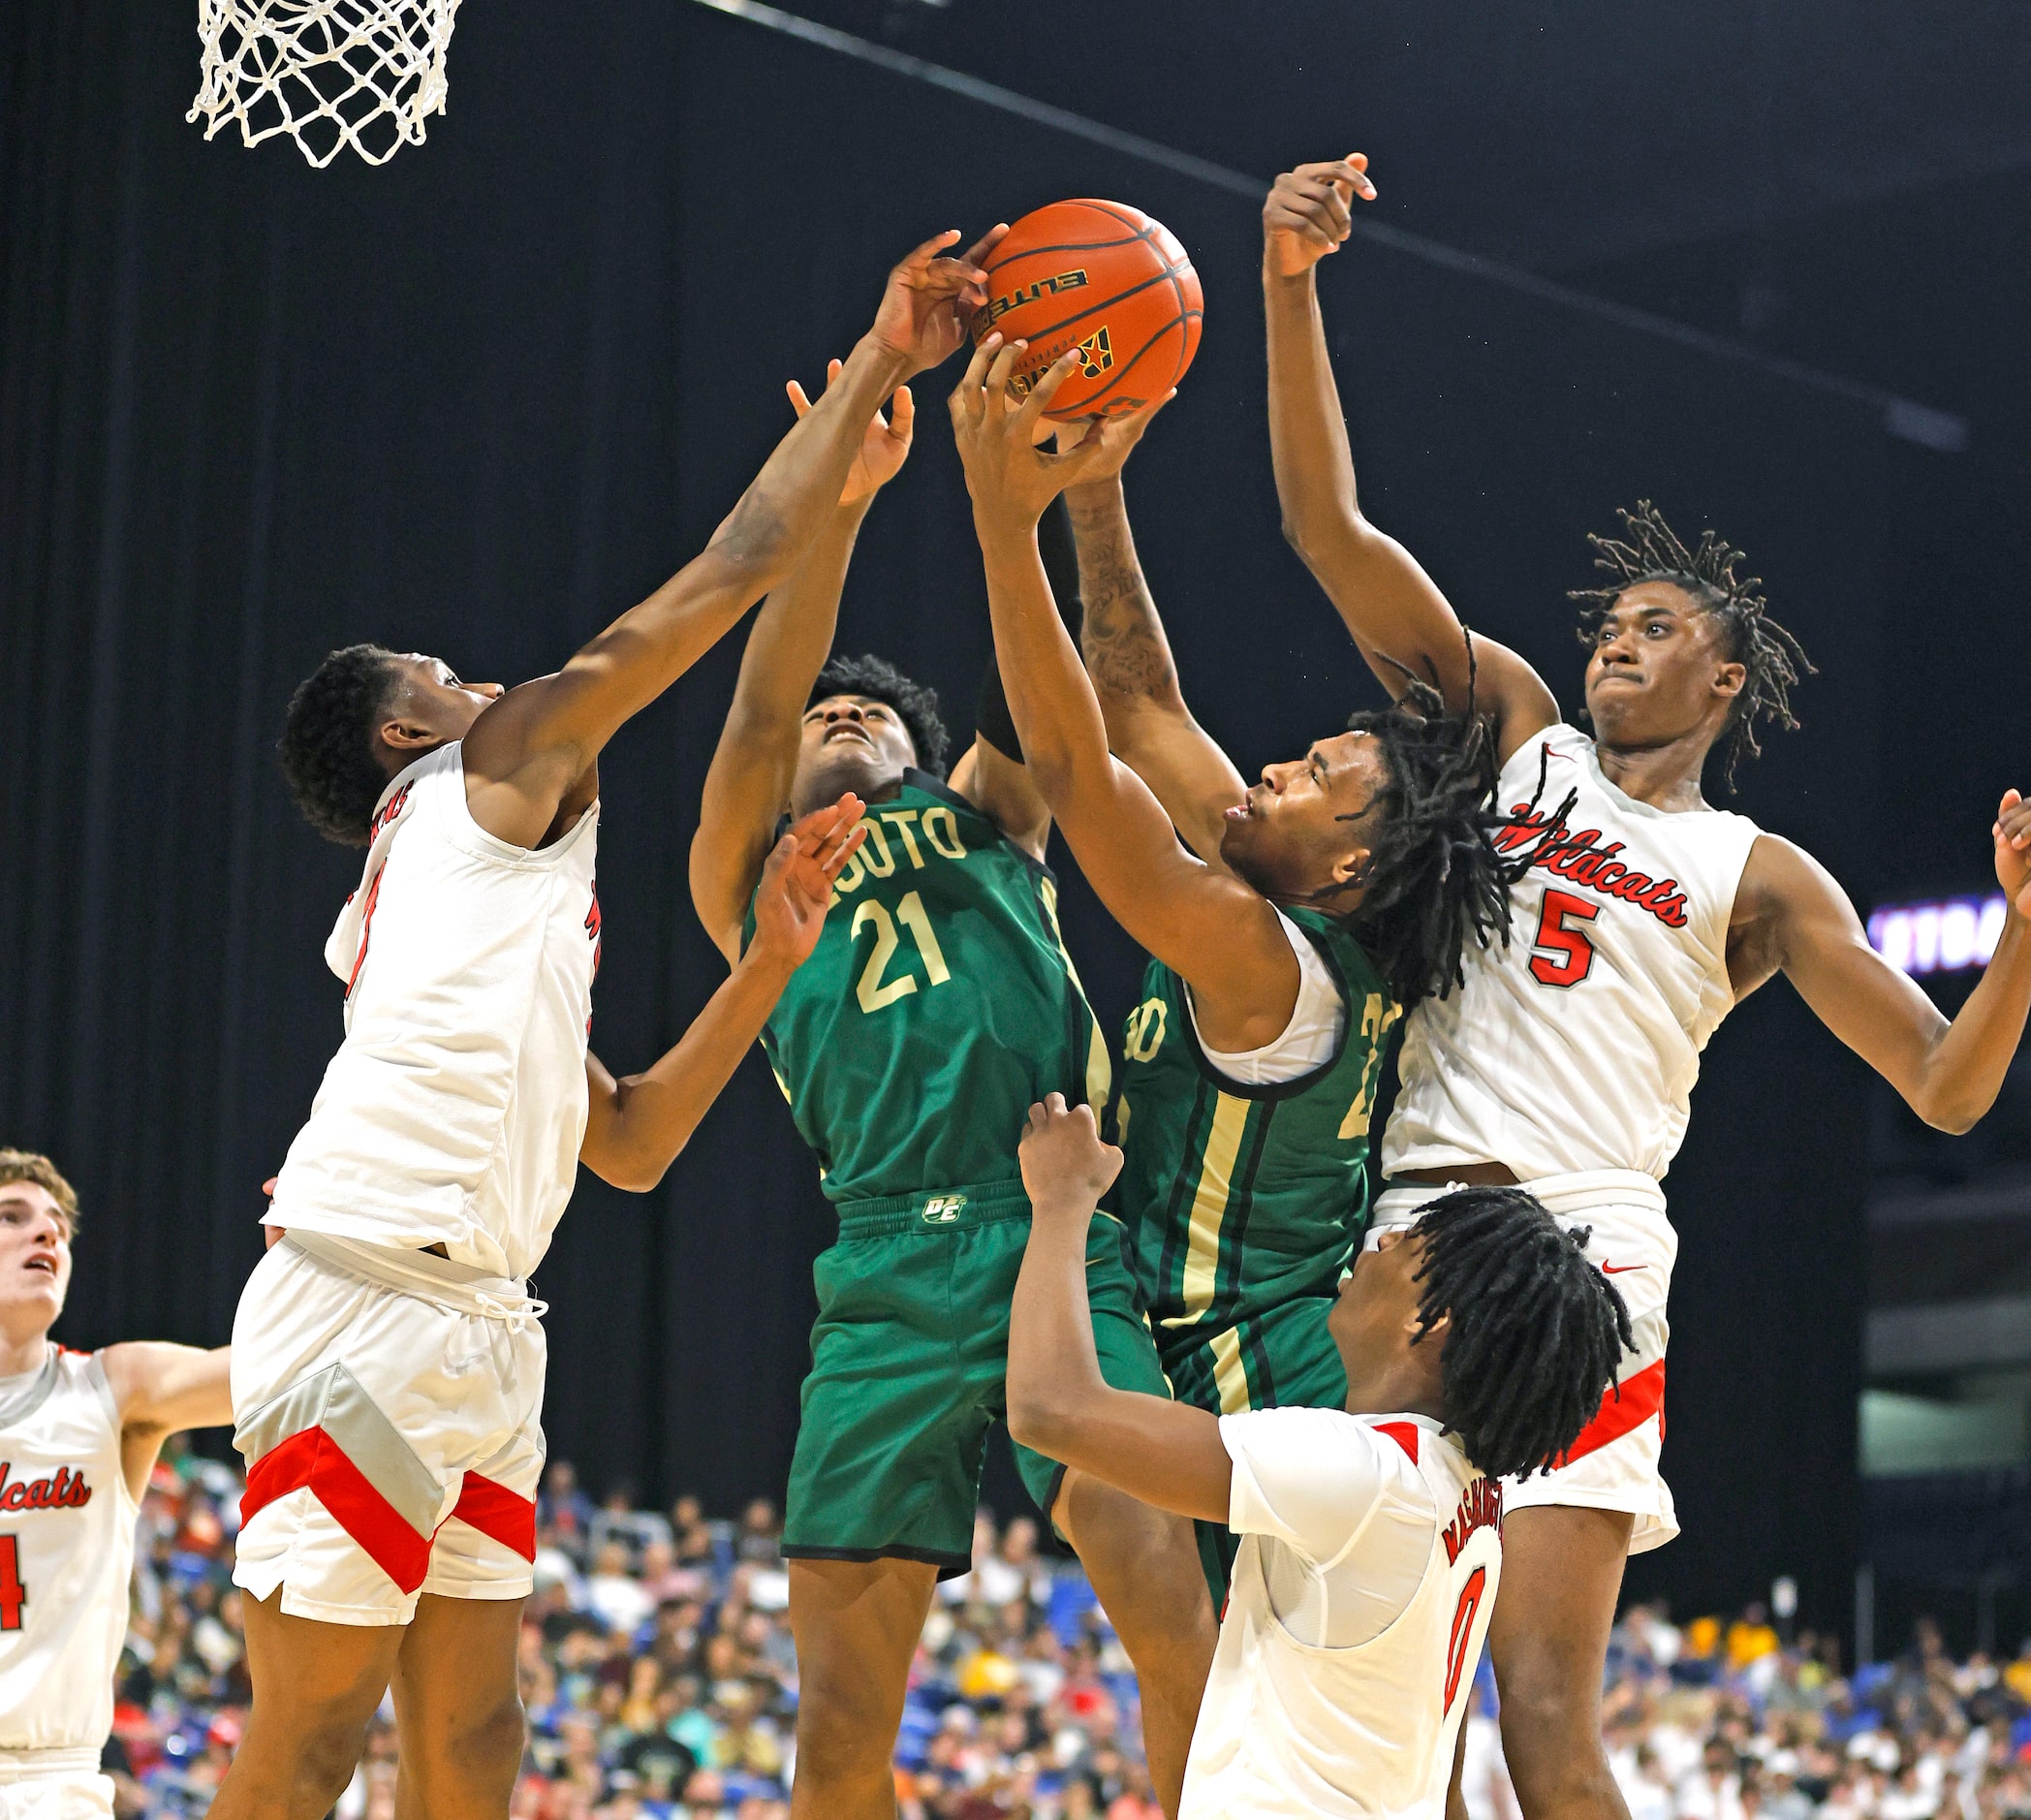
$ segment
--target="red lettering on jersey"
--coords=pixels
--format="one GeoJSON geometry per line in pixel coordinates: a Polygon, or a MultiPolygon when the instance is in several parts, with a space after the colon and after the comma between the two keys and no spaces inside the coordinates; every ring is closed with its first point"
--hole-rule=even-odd
{"type": "Polygon", "coordinates": [[[1450,1564],[1455,1563],[1461,1551],[1472,1534],[1478,1529],[1490,1528],[1500,1537],[1503,1521],[1502,1492],[1500,1481],[1478,1476],[1466,1487],[1453,1519],[1442,1534],[1450,1564]]]}
{"type": "Polygon", "coordinates": [[[0,1461],[0,1511],[19,1511],[83,1507],[93,1493],[81,1470],[61,1465],[50,1477],[34,1480],[11,1480],[12,1466],[11,1461],[0,1461]]]}
{"type": "Polygon", "coordinates": [[[369,846],[383,830],[398,817],[407,804],[414,785],[405,785],[395,794],[373,819],[370,825],[368,840],[369,846]]]}
{"type": "Polygon", "coordinates": [[[386,863],[385,860],[383,865],[376,870],[369,884],[363,909],[360,940],[354,966],[347,982],[346,996],[350,997],[359,978],[367,955],[372,922],[378,902],[378,897],[386,863]]]}
{"type": "Polygon", "coordinates": [[[603,918],[597,894],[596,876],[592,883],[591,903],[583,926],[594,948],[592,977],[596,981],[601,959],[603,918]]]}
{"type": "MultiPolygon", "coordinates": [[[[1637,904],[1672,928],[1684,927],[1689,920],[1683,888],[1672,878],[1654,879],[1644,872],[1632,870],[1615,858],[1625,847],[1621,840],[1600,845],[1600,830],[1585,830],[1549,839],[1532,861],[1533,869],[1541,868],[1606,896],[1637,904]]],[[[1513,822],[1496,832],[1493,843],[1503,852],[1515,852],[1551,828],[1551,818],[1526,801],[1512,805],[1513,822]]]]}

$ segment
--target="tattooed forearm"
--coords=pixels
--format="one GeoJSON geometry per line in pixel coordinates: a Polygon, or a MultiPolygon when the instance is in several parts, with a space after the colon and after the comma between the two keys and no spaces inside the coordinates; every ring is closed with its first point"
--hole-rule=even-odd
{"type": "Polygon", "coordinates": [[[1179,683],[1161,621],[1138,559],[1119,484],[1115,482],[1089,489],[1076,489],[1067,495],[1076,545],[1084,615],[1081,637],[1082,656],[1095,686],[1100,692],[1127,698],[1175,699],[1179,683]]]}

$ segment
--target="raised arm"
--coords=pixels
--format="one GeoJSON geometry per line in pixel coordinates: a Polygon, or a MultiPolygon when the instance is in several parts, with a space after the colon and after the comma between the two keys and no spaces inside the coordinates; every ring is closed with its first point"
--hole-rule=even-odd
{"type": "Polygon", "coordinates": [[[526,847],[540,840],[617,727],[663,692],[752,605],[786,577],[831,516],[875,407],[912,374],[943,361],[963,339],[972,309],[984,298],[983,271],[974,260],[999,237],[991,235],[962,259],[940,256],[959,237],[950,231],[920,247],[891,273],[873,326],[844,364],[840,378],[784,438],[699,556],[586,645],[560,672],[507,692],[476,720],[463,744],[468,799],[475,819],[496,836],[526,847]]]}
{"type": "MultiPolygon", "coordinates": [[[[747,640],[733,702],[707,774],[689,860],[693,903],[712,939],[731,963],[739,957],[742,922],[781,815],[789,800],[809,693],[831,649],[844,581],[859,530],[876,492],[901,469],[911,448],[915,406],[906,386],[895,392],[887,420],[878,411],[868,422],[837,506],[792,572],[766,599],[747,640]]],[[[794,380],[788,393],[800,420],[815,408],[794,380]]],[[[835,360],[828,367],[828,390],[839,383],[843,363],[835,360]]]]}
{"type": "Polygon", "coordinates": [[[1110,748],[1151,788],[1185,842],[1211,867],[1225,870],[1219,856],[1223,812],[1244,792],[1243,780],[1224,751],[1197,722],[1185,702],[1164,626],[1140,566],[1129,521],[1118,462],[1110,470],[1066,489],[1085,609],[1080,643],[1085,666],[1102,710],[1110,748]]]}
{"type": "MultiPolygon", "coordinates": [[[[1347,430],[1323,327],[1316,283],[1317,263],[1340,249],[1350,234],[1352,200],[1375,198],[1363,154],[1301,167],[1279,177],[1265,204],[1264,287],[1268,347],[1268,404],[1273,462],[1285,535],[1328,596],[1371,669],[1395,696],[1406,686],[1402,665],[1422,677],[1435,677],[1455,711],[1465,704],[1470,669],[1462,624],[1441,591],[1404,546],[1372,525],[1360,510],[1347,430]]],[[[1539,675],[1515,654],[1485,640],[1474,640],[1476,704],[1496,717],[1499,754],[1505,760],[1531,736],[1559,719],[1556,703],[1539,675]]]]}
{"type": "Polygon", "coordinates": [[[1287,1024],[1298,992],[1298,966],[1272,904],[1235,878],[1211,869],[1181,848],[1166,810],[1137,775],[1111,756],[1095,693],[1055,607],[1037,544],[1037,523],[1051,497],[1140,430],[1120,419],[1098,424],[1069,453],[1051,455],[1032,446],[1041,412],[1076,363],[1071,354],[1054,365],[1017,408],[1006,392],[1015,350],[988,336],[952,398],[952,413],[984,554],[995,646],[1010,708],[1032,779],[1058,823],[1085,877],[1128,933],[1188,980],[1204,1035],[1216,1048],[1240,1051],[1273,1040],[1287,1024]]]}
{"type": "Polygon", "coordinates": [[[1122,1153],[1100,1142],[1089,1108],[1068,1109],[1060,1094],[1032,1109],[1018,1153],[1034,1214],[1013,1302],[1006,1386],[1011,1437],[1066,1466],[1083,1471],[1155,1507],[1224,1525],[1230,1515],[1232,1464],[1215,1416],[1190,1405],[1109,1386],[1099,1368],[1085,1287],[1086,1234],[1099,1199],[1120,1171],[1122,1153]]]}
{"type": "Polygon", "coordinates": [[[1992,835],[1996,874],[2009,901],[2003,931],[1984,976],[1951,1022],[1915,983],[1873,951],[1852,904],[1831,876],[1800,849],[1767,834],[1758,840],[1737,895],[1742,942],[1730,945],[1738,996],[1779,967],[1828,1027],[1881,1074],[1929,1126],[1956,1134],[1970,1130],[1991,1108],[2023,1037],[2031,999],[2031,810],[2015,789],[2004,796],[1992,835]]]}
{"type": "Polygon", "coordinates": [[[657,1186],[756,1040],[796,968],[809,956],[821,932],[834,880],[863,839],[860,800],[849,792],[834,804],[802,818],[767,853],[755,901],[755,939],[679,1042],[644,1073],[615,1079],[595,1054],[586,1055],[589,1111],[579,1155],[586,1167],[616,1187],[643,1193],[657,1186]]]}
{"type": "Polygon", "coordinates": [[[143,1341],[109,1345],[102,1355],[103,1367],[120,1418],[123,1477],[137,1499],[141,1495],[167,1435],[188,1428],[232,1425],[234,1417],[230,1385],[231,1347],[205,1349],[169,1342],[143,1341]]]}

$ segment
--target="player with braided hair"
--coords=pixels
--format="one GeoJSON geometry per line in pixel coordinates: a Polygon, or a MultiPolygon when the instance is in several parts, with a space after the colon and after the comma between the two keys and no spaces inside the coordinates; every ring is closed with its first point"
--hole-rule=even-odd
{"type": "MultiPolygon", "coordinates": [[[[1591,736],[1565,722],[1546,681],[1513,652],[1479,639],[1479,688],[1502,769],[1498,803],[1515,809],[1542,777],[1573,796],[1563,822],[1532,810],[1497,836],[1498,846],[1536,839],[1532,865],[1509,887],[1510,940],[1468,955],[1464,989],[1418,1008],[1404,1037],[1401,1094],[1385,1140],[1376,1230],[1402,1231],[1447,1183],[1522,1183],[1560,1219],[1590,1228],[1589,1253],[1627,1297],[1635,1340],[1609,1396],[1558,1467],[1508,1489],[1507,1588],[1491,1635],[1506,1755],[1526,1820],[1627,1820],[1601,1746],[1600,1688],[1626,1555],[1668,1542],[1678,1526],[1660,1469],[1669,1281],[1677,1244],[1659,1184],[1684,1134],[1701,1051],[1728,1010],[1780,970],[1831,1031],[1882,1074],[1930,1125],[1962,1133],[1988,1111],[2019,1044],[2031,1003],[2031,804],[2007,790],[1991,831],[1993,869],[2011,906],[1987,973],[1951,1023],[1916,985],[1873,952],[1846,894],[1807,853],[1703,800],[1701,776],[1717,747],[1728,776],[1765,720],[1792,726],[1791,689],[1811,669],[1797,641],[1768,616],[1758,581],[1741,579],[1742,554],[1710,530],[1690,548],[1647,501],[1623,516],[1624,536],[1593,539],[1606,584],[1580,593],[1591,736]]],[[[1470,682],[1455,612],[1413,556],[1363,516],[1317,297],[1316,265],[1347,241],[1353,202],[1376,194],[1359,154],[1280,176],[1264,208],[1271,440],[1287,533],[1385,683],[1400,691],[1398,662],[1429,667],[1450,704],[1463,704],[1470,682]]]]}
{"type": "MultiPolygon", "coordinates": [[[[1454,708],[1412,675],[1395,706],[1362,714],[1250,786],[1188,712],[1128,529],[1118,475],[1152,413],[1112,421],[1053,456],[1027,440],[1068,364],[1045,376],[1018,408],[1005,390],[1013,350],[983,346],[952,405],[983,550],[1001,674],[1033,777],[1103,904],[1151,955],[1140,1003],[1130,1020],[1113,1127],[1129,1157],[1117,1202],[1166,1373],[1177,1396],[1214,1413],[1297,1402],[1334,1409],[1346,1396],[1341,1359],[1327,1327],[1334,1292],[1364,1229],[1369,1115],[1390,1035],[1405,1007],[1453,988],[1466,954],[1505,926],[1508,884],[1534,853],[1538,830],[1500,853],[1489,798],[1498,768],[1473,704],[1454,708]],[[1047,504],[1067,484],[1085,613],[1086,665],[1060,624],[1035,532],[1047,504]]],[[[1221,1525],[1200,1525],[1202,1561],[1218,1604],[1234,1542],[1221,1525]]]]}
{"type": "Polygon", "coordinates": [[[1009,1362],[1009,1424],[1018,1437],[1145,1500],[1242,1538],[1185,1781],[1182,1820],[1265,1820],[1270,1816],[1441,1820],[1464,1710],[1503,1570],[1503,1473],[1531,1474],[1570,1448],[1611,1383],[1630,1324],[1617,1290],[1588,1263],[1583,1233],[1567,1232],[1529,1195],[1514,1188],[1468,1188],[1441,1197],[1414,1225],[1362,1255],[1329,1305],[1328,1334],[1343,1365],[1341,1403],[1221,1413],[1109,1386],[1096,1368],[1082,1261],[1097,1203],[1123,1167],[1122,1151],[1100,1142],[1089,1112],[1055,1099],[1032,1109],[1019,1154],[1036,1213],[1016,1295],[1009,1362]]]}
{"type": "Polygon", "coordinates": [[[1738,579],[1734,568],[1746,557],[1709,528],[1703,531],[1697,549],[1689,550],[1650,500],[1640,500],[1634,511],[1618,509],[1628,542],[1590,534],[1598,569],[1611,579],[1606,587],[1571,590],[1569,597],[1581,604],[1579,640],[1591,648],[1624,591],[1636,583],[1660,581],[1672,581],[1700,606],[1712,640],[1727,661],[1742,665],[1743,676],[1719,741],[1725,782],[1732,791],[1738,758],[1762,753],[1755,723],[1766,718],[1790,732],[1798,726],[1790,705],[1790,687],[1815,671],[1796,636],[1768,616],[1760,578],[1738,579]]]}

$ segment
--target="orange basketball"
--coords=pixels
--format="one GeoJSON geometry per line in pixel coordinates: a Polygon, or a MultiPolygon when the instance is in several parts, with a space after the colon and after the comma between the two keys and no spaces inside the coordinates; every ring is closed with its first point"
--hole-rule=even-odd
{"type": "Polygon", "coordinates": [[[1182,378],[1196,355],[1203,314],[1200,280],[1182,245],[1166,228],[1131,206],[1089,199],[1061,202],[1033,211],[1015,223],[988,260],[988,300],[972,325],[976,343],[992,330],[1028,344],[1011,381],[1018,395],[1074,345],[1086,357],[1056,393],[1047,416],[1062,421],[1131,412],[1162,396],[1182,378]]]}

